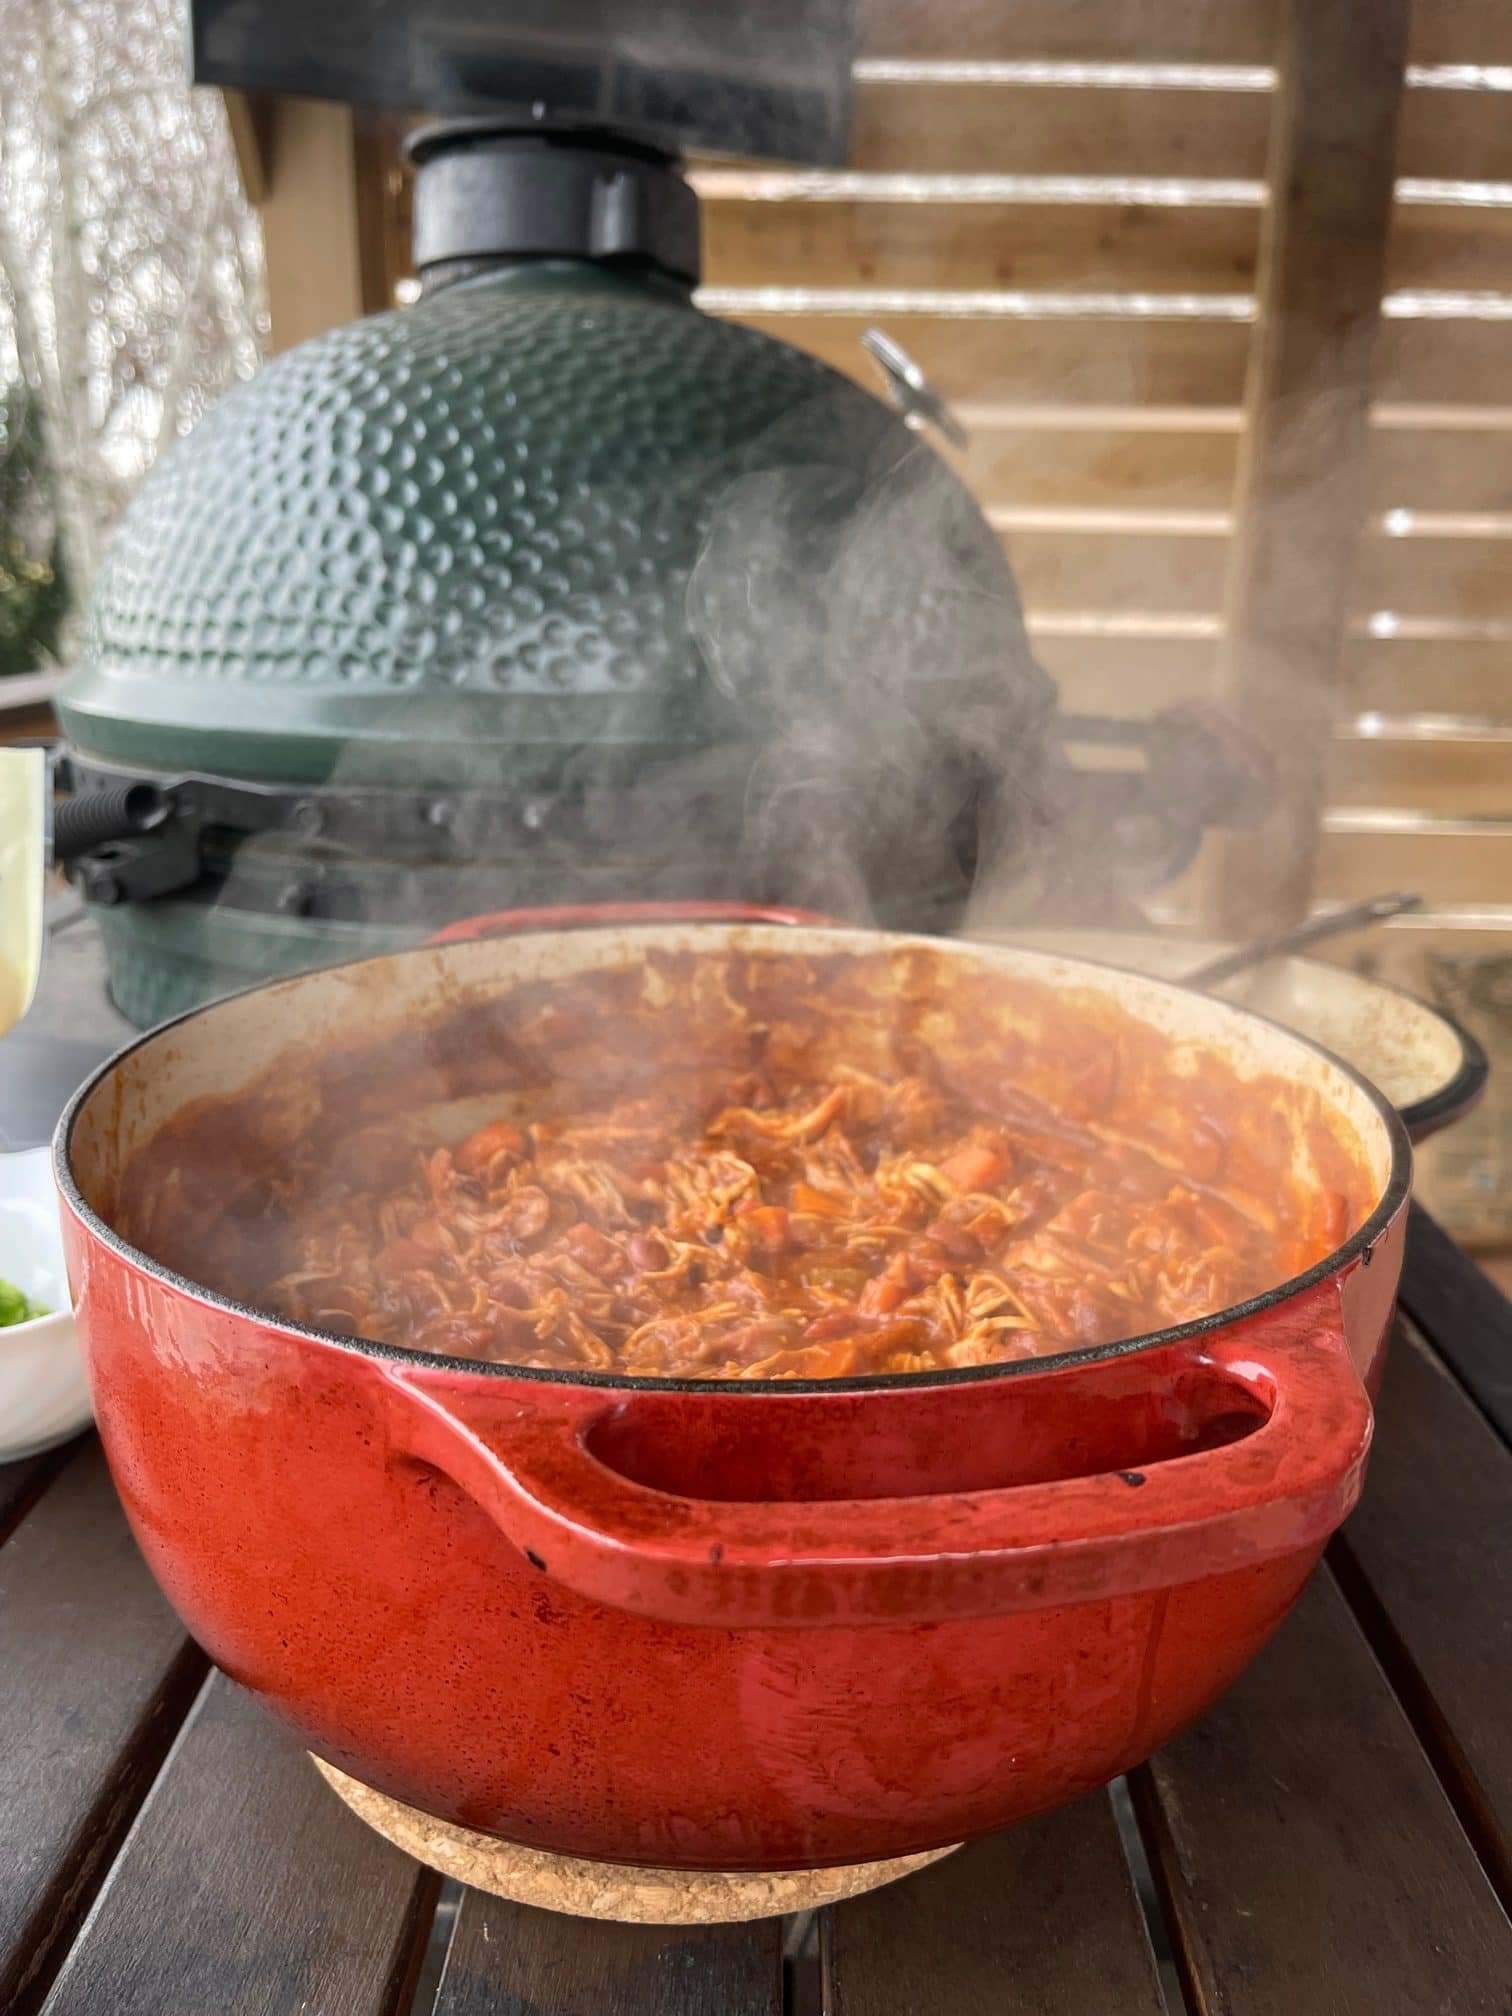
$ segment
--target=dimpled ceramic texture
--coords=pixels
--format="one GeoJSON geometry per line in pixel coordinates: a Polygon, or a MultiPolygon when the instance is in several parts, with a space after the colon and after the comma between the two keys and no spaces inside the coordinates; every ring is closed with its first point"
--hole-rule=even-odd
{"type": "MultiPolygon", "coordinates": [[[[411,310],[374,316],[299,347],[220,404],[155,468],[124,517],[97,585],[82,663],[59,708],[75,745],[102,757],[281,778],[477,775],[478,752],[514,748],[609,743],[684,746],[749,729],[751,707],[709,680],[688,620],[689,574],[734,485],[780,468],[779,511],[799,524],[840,523],[870,483],[903,463],[926,467],[932,514],[945,510],[948,544],[992,604],[989,634],[999,665],[1021,631],[1012,580],[993,535],[957,482],[882,403],[798,350],[697,312],[683,294],[588,267],[545,265],[458,283],[411,310]]],[[[892,619],[920,650],[960,647],[962,597],[930,579],[907,522],[897,524],[892,619]]],[[[790,621],[792,594],[741,595],[719,620],[750,623],[751,638],[727,640],[731,665],[762,662],[771,625],[790,621]]],[[[795,676],[823,676],[818,653],[795,676]]]]}

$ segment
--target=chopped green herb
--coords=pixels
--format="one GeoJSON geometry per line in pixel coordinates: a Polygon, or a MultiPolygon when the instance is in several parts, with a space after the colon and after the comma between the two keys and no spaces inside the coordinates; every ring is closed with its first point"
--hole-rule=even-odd
{"type": "Polygon", "coordinates": [[[50,1313],[45,1307],[32,1301],[26,1294],[9,1282],[0,1277],[0,1327],[9,1327],[50,1313]]]}

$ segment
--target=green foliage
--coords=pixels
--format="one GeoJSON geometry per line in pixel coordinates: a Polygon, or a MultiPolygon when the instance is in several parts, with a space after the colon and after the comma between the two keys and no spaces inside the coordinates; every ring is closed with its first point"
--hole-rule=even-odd
{"type": "Polygon", "coordinates": [[[0,1278],[0,1328],[12,1326],[49,1313],[45,1308],[29,1299],[21,1290],[8,1281],[0,1278]]]}
{"type": "Polygon", "coordinates": [[[34,669],[43,658],[55,654],[69,603],[54,519],[39,403],[22,384],[0,388],[0,676],[34,669]]]}

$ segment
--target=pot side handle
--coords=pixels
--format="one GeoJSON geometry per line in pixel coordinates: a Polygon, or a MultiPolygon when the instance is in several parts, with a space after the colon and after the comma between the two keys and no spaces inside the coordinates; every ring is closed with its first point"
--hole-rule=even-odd
{"type": "MultiPolygon", "coordinates": [[[[1307,1328],[1277,1337],[1214,1339],[1192,1359],[1234,1385],[1236,1405],[1266,1408],[1264,1422],[1240,1441],[1128,1471],[952,1494],[789,1503],[713,1502],[676,1496],[636,1483],[597,1460],[587,1441],[620,1396],[564,1414],[521,1404],[506,1422],[484,1390],[437,1389],[425,1368],[384,1365],[393,1398],[392,1449],[449,1475],[536,1569],[591,1601],[677,1624],[785,1627],[875,1623],[910,1624],[1041,1608],[1155,1590],[1321,1546],[1358,1498],[1372,1427],[1372,1409],[1337,1328],[1307,1328]],[[465,1418],[490,1407],[487,1430],[465,1418]]],[[[1021,1386],[1021,1404],[1035,1405],[1035,1380],[1021,1386]]]]}
{"type": "Polygon", "coordinates": [[[617,925],[696,923],[759,924],[845,928],[840,920],[797,908],[708,900],[597,903],[504,910],[457,920],[433,934],[425,943],[435,946],[480,939],[553,931],[611,927],[617,925]]]}

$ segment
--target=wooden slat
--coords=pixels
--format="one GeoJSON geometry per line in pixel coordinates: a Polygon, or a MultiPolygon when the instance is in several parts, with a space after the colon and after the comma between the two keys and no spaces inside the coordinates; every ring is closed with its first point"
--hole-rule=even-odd
{"type": "Polygon", "coordinates": [[[29,2015],[193,1697],[206,1666],[155,1587],[129,1534],[96,1440],[76,1452],[0,1551],[0,1950],[0,2006],[11,2016],[29,2015]]]}
{"type": "Polygon", "coordinates": [[[497,2016],[505,2010],[528,2016],[601,2016],[782,2016],[781,1920],[705,1928],[610,1925],[535,1910],[470,1891],[463,1898],[435,2004],[435,2016],[497,2016]]]}
{"type": "MultiPolygon", "coordinates": [[[[1171,88],[1157,84],[1096,84],[863,77],[855,89],[850,163],[866,171],[1054,175],[1124,175],[1263,178],[1272,94],[1251,89],[1171,88]]],[[[1512,130],[1505,93],[1420,87],[1408,90],[1403,107],[1396,171],[1403,176],[1488,181],[1512,180],[1512,130]]]]}
{"type": "MultiPolygon", "coordinates": [[[[941,194],[905,200],[867,192],[781,196],[793,179],[720,170],[702,177],[705,282],[716,287],[877,285],[906,288],[1083,290],[1215,294],[1251,291],[1255,284],[1261,215],[1260,205],[1204,201],[1198,184],[1185,202],[1118,200],[1089,191],[1087,199],[985,200],[941,194]]],[[[1389,289],[1512,291],[1512,206],[1418,202],[1397,205],[1391,221],[1384,280],[1389,289]]]]}
{"type": "Polygon", "coordinates": [[[872,313],[774,313],[742,305],[737,319],[810,351],[875,391],[876,369],[859,346],[865,329],[880,325],[897,339],[947,398],[1104,405],[1122,403],[1233,407],[1240,398],[1249,330],[1240,321],[916,313],[885,306],[872,313]]]}
{"type": "Polygon", "coordinates": [[[1387,248],[1386,285],[1388,289],[1464,290],[1497,293],[1512,291],[1512,208],[1503,204],[1398,202],[1393,211],[1387,248]]]}
{"type": "MultiPolygon", "coordinates": [[[[1043,175],[1124,175],[1263,178],[1272,99],[1268,90],[1170,88],[1157,84],[1096,84],[869,77],[863,73],[855,89],[850,164],[865,171],[1043,175]]],[[[1418,87],[1407,91],[1402,110],[1396,171],[1402,176],[1477,181],[1512,181],[1512,124],[1503,92],[1418,87]]]]}
{"type": "MultiPolygon", "coordinates": [[[[862,76],[855,89],[850,161],[858,169],[876,172],[938,172],[984,174],[1258,177],[1263,174],[1270,105],[1267,91],[1038,84],[875,80],[862,76]]],[[[1435,175],[1450,170],[1422,167],[1403,171],[1435,175]]]]}
{"type": "MultiPolygon", "coordinates": [[[[703,209],[705,282],[714,286],[880,286],[905,288],[1087,290],[1213,293],[1246,292],[1252,287],[1259,234],[1259,208],[1235,205],[1038,201],[747,200],[706,190],[703,209]]],[[[741,181],[720,177],[717,188],[738,191],[741,181]]],[[[1440,284],[1414,276],[1413,285],[1440,284]]]]}
{"type": "Polygon", "coordinates": [[[1512,539],[1465,536],[1392,538],[1375,535],[1361,542],[1352,604],[1361,614],[1385,609],[1401,615],[1451,617],[1459,621],[1512,617],[1512,539]]]}
{"type": "Polygon", "coordinates": [[[1334,805],[1392,806],[1452,815],[1498,816],[1512,820],[1512,739],[1422,739],[1369,736],[1337,739],[1328,777],[1328,797],[1334,805]]]}
{"type": "MultiPolygon", "coordinates": [[[[1147,522],[1135,508],[1113,525],[1070,518],[1043,524],[1010,521],[1001,534],[1031,611],[1172,612],[1219,615],[1228,539],[1219,532],[1165,531],[1156,513],[1147,522]]],[[[1360,619],[1384,610],[1409,619],[1436,618],[1462,622],[1512,622],[1512,538],[1394,538],[1372,535],[1362,541],[1351,601],[1360,619]]]]}
{"type": "MultiPolygon", "coordinates": [[[[989,506],[1224,510],[1232,501],[1240,426],[1196,425],[1178,408],[1166,416],[1134,406],[1092,411],[1089,424],[1074,424],[1076,411],[1043,406],[1031,416],[1016,408],[968,405],[960,413],[971,437],[966,448],[951,458],[979,498],[989,506]]],[[[1369,508],[1375,521],[1388,512],[1512,515],[1512,409],[1489,409],[1485,421],[1470,417],[1464,425],[1373,425],[1368,462],[1369,508]]]]}
{"type": "Polygon", "coordinates": [[[39,1495],[45,1484],[60,1466],[59,1458],[66,1452],[46,1452],[35,1456],[0,1464],[0,1541],[7,1536],[39,1495]]]}
{"type": "MultiPolygon", "coordinates": [[[[867,57],[908,56],[1266,63],[1271,60],[1275,42],[1276,0],[1227,0],[1219,7],[1206,0],[1126,0],[1118,6],[1099,0],[952,0],[861,0],[862,51],[867,57]]],[[[1456,13],[1470,0],[1451,0],[1456,13]]]]}
{"type": "Polygon", "coordinates": [[[1418,319],[1387,318],[1378,336],[1374,395],[1381,402],[1493,405],[1506,402],[1512,375],[1512,321],[1501,319],[1454,319],[1429,316],[1418,319]]]}
{"type": "MultiPolygon", "coordinates": [[[[1512,1662],[1512,1454],[1408,1323],[1401,1323],[1388,1360],[1366,1494],[1335,1549],[1343,1585],[1454,1795],[1456,1806],[1504,1898],[1512,1898],[1512,1718],[1506,1713],[1512,1662]]],[[[1512,1340],[1511,1318],[1503,1326],[1503,1343],[1512,1340]]]]}
{"type": "Polygon", "coordinates": [[[1402,175],[1488,181],[1512,181],[1512,126],[1506,94],[1496,91],[1410,87],[1403,100],[1397,170],[1402,175]]]}
{"type": "MultiPolygon", "coordinates": [[[[1231,499],[1239,430],[1183,426],[1178,415],[1161,428],[1121,424],[1117,410],[1095,426],[1040,425],[993,417],[993,409],[969,409],[960,415],[971,436],[965,449],[951,459],[984,504],[1029,507],[1142,508],[1223,510],[1231,499]]],[[[1139,418],[1137,409],[1122,409],[1126,421],[1139,418]]]]}
{"type": "MultiPolygon", "coordinates": [[[[869,314],[826,312],[821,296],[801,313],[775,312],[743,302],[736,318],[810,351],[875,389],[875,371],[858,347],[863,330],[878,323],[895,335],[949,398],[1107,405],[1118,403],[1233,407],[1241,397],[1248,335],[1246,323],[1224,319],[915,312],[885,303],[869,314]]],[[[1379,335],[1376,398],[1401,403],[1491,405],[1505,400],[1512,362],[1512,321],[1432,317],[1387,319],[1379,335]]]]}
{"type": "MultiPolygon", "coordinates": [[[[1369,480],[1372,509],[1378,512],[1401,508],[1422,512],[1512,512],[1512,407],[1495,414],[1501,425],[1492,425],[1470,418],[1466,425],[1383,425],[1378,418],[1370,438],[1369,480]]],[[[1507,123],[1512,132],[1512,109],[1509,105],[1507,123]]]]}
{"type": "Polygon", "coordinates": [[[1090,2016],[1090,2012],[1120,2012],[1120,2016],[1159,2016],[1163,2006],[1150,1950],[1106,1796],[1099,1794],[1063,1811],[972,1844],[903,1884],[832,1908],[820,1921],[826,2016],[1048,2016],[1090,2016]]]}
{"type": "Polygon", "coordinates": [[[1030,629],[1036,656],[1058,684],[1063,708],[1070,712],[1145,715],[1175,703],[1206,696],[1211,690],[1214,648],[1212,641],[1175,638],[1066,637],[1030,629]]]}
{"type": "MultiPolygon", "coordinates": [[[[1223,510],[1231,505],[1240,426],[1198,425],[1180,408],[1166,416],[1133,406],[1091,411],[1087,424],[1074,424],[1076,412],[1042,407],[1036,411],[966,404],[960,415],[971,437],[965,450],[951,458],[980,499],[989,506],[1223,510]]],[[[1512,407],[1460,425],[1373,425],[1368,454],[1369,507],[1374,519],[1393,509],[1442,514],[1512,513],[1512,407]]]]}
{"type": "Polygon", "coordinates": [[[1451,639],[1419,640],[1352,638],[1346,649],[1345,665],[1351,706],[1376,709],[1387,714],[1419,711],[1466,715],[1495,720],[1512,720],[1512,640],[1470,641],[1451,639]]]}
{"type": "Polygon", "coordinates": [[[1505,65],[1512,61],[1512,13],[1501,0],[1421,0],[1413,7],[1409,53],[1414,64],[1505,65]]]}
{"type": "MultiPolygon", "coordinates": [[[[977,494],[988,505],[1222,510],[1231,504],[1240,427],[1185,425],[1179,409],[1163,424],[1147,408],[1112,408],[1089,425],[1070,425],[1074,412],[1057,425],[1055,409],[1041,409],[1031,424],[1015,409],[968,406],[961,415],[971,436],[966,449],[951,459],[977,494]]],[[[1487,420],[1468,419],[1465,425],[1375,425],[1371,430],[1368,465],[1369,505],[1374,518],[1403,508],[1418,513],[1512,515],[1512,409],[1489,409],[1487,420]]]]}
{"type": "Polygon", "coordinates": [[[268,185],[259,213],[264,245],[271,326],[269,348],[278,352],[358,317],[365,309],[357,198],[354,180],[354,118],[351,107],[307,99],[280,98],[272,102],[268,185]]]}
{"type": "Polygon", "coordinates": [[[1321,898],[1356,901],[1385,889],[1412,888],[1430,902],[1450,904],[1500,903],[1512,888],[1512,821],[1436,821],[1419,830],[1385,831],[1325,831],[1320,843],[1316,894],[1321,898]]]}
{"type": "Polygon", "coordinates": [[[328,2016],[397,2016],[405,2009],[437,1885],[434,1878],[359,1822],[322,1783],[306,1755],[242,1692],[218,1675],[209,1682],[47,2003],[47,2016],[205,2016],[216,2010],[243,2016],[287,2016],[301,2010],[328,2016]]]}
{"type": "MultiPolygon", "coordinates": [[[[1076,315],[915,312],[885,302],[870,313],[827,312],[821,296],[799,313],[774,312],[741,296],[737,319],[804,348],[875,390],[875,371],[858,346],[864,329],[880,324],[898,339],[948,398],[1105,405],[1120,403],[1233,407],[1241,398],[1249,329],[1237,320],[1076,315]]],[[[1489,405],[1505,401],[1512,368],[1512,321],[1430,317],[1388,319],[1380,330],[1375,385],[1376,399],[1395,403],[1489,405]]]]}
{"type": "Polygon", "coordinates": [[[1002,535],[1028,610],[1033,614],[1049,610],[1126,612],[1133,611],[1208,613],[1219,607],[1227,543],[1223,538],[1153,534],[1131,530],[1107,532],[1013,530],[1002,535]]]}
{"type": "Polygon", "coordinates": [[[1197,2011],[1208,2016],[1276,2016],[1279,2011],[1328,2011],[1330,2016],[1421,2016],[1428,2009],[1468,2016],[1506,2016],[1506,1985],[1512,1978],[1512,1930],[1413,1733],[1330,1578],[1319,1577],[1273,1644],[1216,1708],[1136,1776],[1135,1790],[1197,2011]]]}
{"type": "Polygon", "coordinates": [[[1424,1210],[1413,1206],[1400,1302],[1499,1431],[1507,1445],[1512,1448],[1512,1304],[1484,1272],[1468,1263],[1454,1243],[1424,1210]]]}

